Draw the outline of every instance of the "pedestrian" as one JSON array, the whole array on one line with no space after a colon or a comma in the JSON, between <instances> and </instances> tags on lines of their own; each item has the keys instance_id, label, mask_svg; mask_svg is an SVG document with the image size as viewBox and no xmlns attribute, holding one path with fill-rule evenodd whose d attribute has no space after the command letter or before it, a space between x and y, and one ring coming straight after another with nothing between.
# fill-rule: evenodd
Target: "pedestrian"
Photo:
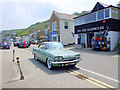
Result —
<instances>
[{"instance_id":1,"label":"pedestrian","mask_svg":"<svg viewBox=\"0 0 120 90\"><path fill-rule=\"evenodd\" d=\"M10 49L10 46L8 42L7 43L7 48Z\"/></svg>"},{"instance_id":2,"label":"pedestrian","mask_svg":"<svg viewBox=\"0 0 120 90\"><path fill-rule=\"evenodd\" d=\"M6 49L7 47L7 43L5 41L4 44L3 48Z\"/></svg>"}]
</instances>

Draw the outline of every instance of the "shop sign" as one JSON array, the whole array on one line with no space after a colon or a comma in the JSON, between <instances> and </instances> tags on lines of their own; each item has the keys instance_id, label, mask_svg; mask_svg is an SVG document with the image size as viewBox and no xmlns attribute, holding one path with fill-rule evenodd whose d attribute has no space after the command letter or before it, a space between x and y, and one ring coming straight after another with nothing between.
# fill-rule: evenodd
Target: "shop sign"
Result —
<instances>
[{"instance_id":1,"label":"shop sign","mask_svg":"<svg viewBox=\"0 0 120 90\"><path fill-rule=\"evenodd\" d=\"M104 26L100 26L98 27L86 28L78 30L76 31L79 33L84 32L88 32L95 31L104 30L105 29Z\"/></svg>"},{"instance_id":2,"label":"shop sign","mask_svg":"<svg viewBox=\"0 0 120 90\"><path fill-rule=\"evenodd\" d=\"M52 31L52 34L56 34L58 32L56 31Z\"/></svg>"},{"instance_id":3,"label":"shop sign","mask_svg":"<svg viewBox=\"0 0 120 90\"><path fill-rule=\"evenodd\" d=\"M75 28L75 34L83 33L92 32L96 32L108 30L109 31L119 31L120 33L120 20L110 18L110 19L103 20L99 21L86 24L80 25L76 25ZM108 28L109 26L109 30Z\"/></svg>"}]
</instances>

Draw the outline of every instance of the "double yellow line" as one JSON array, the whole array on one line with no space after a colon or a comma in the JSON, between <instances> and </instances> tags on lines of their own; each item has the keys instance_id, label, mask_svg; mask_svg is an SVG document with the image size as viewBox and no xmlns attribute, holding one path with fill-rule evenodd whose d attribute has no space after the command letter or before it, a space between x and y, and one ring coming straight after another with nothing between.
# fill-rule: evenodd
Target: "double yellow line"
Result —
<instances>
[{"instance_id":1,"label":"double yellow line","mask_svg":"<svg viewBox=\"0 0 120 90\"><path fill-rule=\"evenodd\" d=\"M85 80L98 86L102 88L116 88L112 86L100 81L93 78L87 76L83 74L78 72L79 71L75 71L71 69L69 69L66 71L74 75L78 76L78 74L83 75L89 78L85 79Z\"/></svg>"}]
</instances>

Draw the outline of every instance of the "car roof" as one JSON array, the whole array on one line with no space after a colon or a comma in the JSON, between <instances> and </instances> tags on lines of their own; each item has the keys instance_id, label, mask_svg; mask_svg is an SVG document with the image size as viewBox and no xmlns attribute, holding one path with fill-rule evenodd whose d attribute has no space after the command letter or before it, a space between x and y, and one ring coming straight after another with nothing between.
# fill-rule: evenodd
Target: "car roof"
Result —
<instances>
[{"instance_id":1,"label":"car roof","mask_svg":"<svg viewBox=\"0 0 120 90\"><path fill-rule=\"evenodd\" d=\"M42 42L45 43L59 43L61 42L57 42L53 41L55 42Z\"/></svg>"}]
</instances>

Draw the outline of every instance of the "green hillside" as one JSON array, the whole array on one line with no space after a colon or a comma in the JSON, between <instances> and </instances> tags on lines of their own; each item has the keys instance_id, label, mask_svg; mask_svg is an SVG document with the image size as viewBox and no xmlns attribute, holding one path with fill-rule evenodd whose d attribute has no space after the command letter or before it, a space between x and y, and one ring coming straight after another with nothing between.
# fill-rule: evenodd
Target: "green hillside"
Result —
<instances>
[{"instance_id":1,"label":"green hillside","mask_svg":"<svg viewBox=\"0 0 120 90\"><path fill-rule=\"evenodd\" d=\"M32 25L27 28L23 29L19 29L9 30L2 31L2 35L5 36L11 36L15 33L17 33L13 36L18 36L18 35L22 36L33 32L37 30L43 30L45 33L45 29L49 28L48 27L48 20L41 22L37 22L37 23Z\"/></svg>"}]
</instances>

